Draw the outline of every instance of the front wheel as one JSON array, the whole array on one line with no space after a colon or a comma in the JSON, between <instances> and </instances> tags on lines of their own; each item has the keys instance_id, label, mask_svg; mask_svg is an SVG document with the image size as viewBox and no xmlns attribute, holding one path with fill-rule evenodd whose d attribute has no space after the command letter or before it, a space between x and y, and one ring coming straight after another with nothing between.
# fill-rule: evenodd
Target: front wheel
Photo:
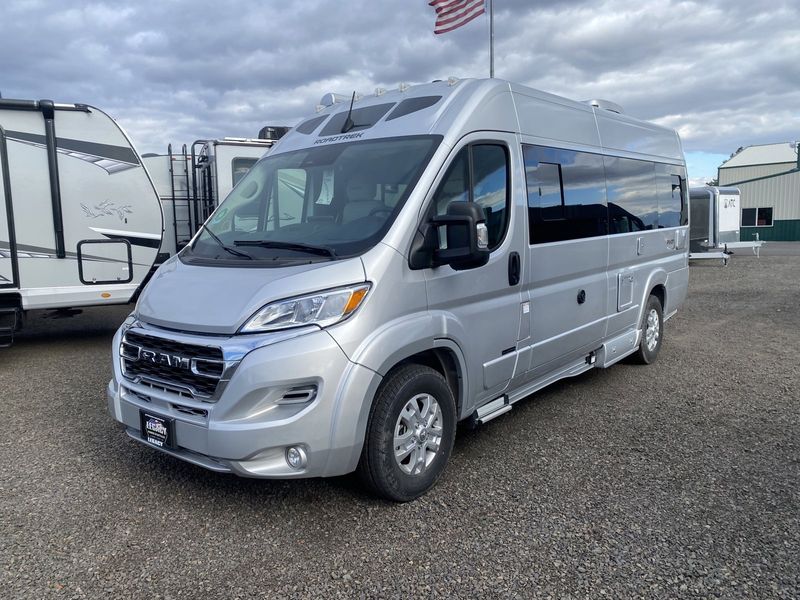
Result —
<instances>
[{"instance_id":1,"label":"front wheel","mask_svg":"<svg viewBox=\"0 0 800 600\"><path fill-rule=\"evenodd\" d=\"M381 385L371 410L364 447L358 468L358 474L365 485L378 495L397 502L405 502L417 498L432 488L444 470L452 450L456 425L455 402L447 382L440 373L426 366L408 364L391 373Z\"/></svg>"},{"instance_id":2,"label":"front wheel","mask_svg":"<svg viewBox=\"0 0 800 600\"><path fill-rule=\"evenodd\" d=\"M650 295L645 308L642 324L642 339L639 347L637 351L633 356L635 361L640 364L651 364L656 360L663 340L663 310L660 299L654 295Z\"/></svg>"}]
</instances>

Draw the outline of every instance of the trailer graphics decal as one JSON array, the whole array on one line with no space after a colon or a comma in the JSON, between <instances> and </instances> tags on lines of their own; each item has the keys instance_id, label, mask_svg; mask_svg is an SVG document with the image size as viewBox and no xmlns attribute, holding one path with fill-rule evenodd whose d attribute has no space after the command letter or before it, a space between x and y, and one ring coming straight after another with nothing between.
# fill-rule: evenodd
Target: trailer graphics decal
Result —
<instances>
[{"instance_id":1,"label":"trailer graphics decal","mask_svg":"<svg viewBox=\"0 0 800 600\"><path fill-rule=\"evenodd\" d=\"M157 234L152 234L140 232L136 232L90 227L91 230L111 240L127 240L131 245L150 248L158 248L161 243L161 237Z\"/></svg>"},{"instance_id":2,"label":"trailer graphics decal","mask_svg":"<svg viewBox=\"0 0 800 600\"><path fill-rule=\"evenodd\" d=\"M105 216L110 216L117 215L120 221L124 221L127 214L132 214L131 205L118 206L113 202L105 200L92 208L88 207L83 203L79 204L87 217L94 219Z\"/></svg>"},{"instance_id":3,"label":"trailer graphics decal","mask_svg":"<svg viewBox=\"0 0 800 600\"><path fill-rule=\"evenodd\" d=\"M130 148L66 138L57 138L57 152L61 154L87 162L103 169L110 175L140 166L139 160L135 152ZM6 140L25 144L43 149L47 148L45 135L6 130Z\"/></svg>"},{"instance_id":4,"label":"trailer graphics decal","mask_svg":"<svg viewBox=\"0 0 800 600\"><path fill-rule=\"evenodd\" d=\"M18 259L57 259L55 249L51 249L19 244L16 247ZM83 254L82 260L105 262L123 262L116 259L93 255ZM0 258L10 258L11 254L10 245L8 241L0 240ZM66 258L71 260L77 258L77 252L66 251ZM144 263L134 262L133 265L138 266L149 267ZM148 239L146 244L140 244L146 247L153 247ZM138 244L131 242L132 246Z\"/></svg>"}]
</instances>

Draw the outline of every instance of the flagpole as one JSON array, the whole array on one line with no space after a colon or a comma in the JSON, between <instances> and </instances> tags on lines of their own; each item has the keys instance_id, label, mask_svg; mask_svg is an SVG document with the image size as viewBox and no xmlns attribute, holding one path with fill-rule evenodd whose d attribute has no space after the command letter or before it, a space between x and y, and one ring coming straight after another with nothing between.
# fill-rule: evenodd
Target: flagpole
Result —
<instances>
[{"instance_id":1,"label":"flagpole","mask_svg":"<svg viewBox=\"0 0 800 600\"><path fill-rule=\"evenodd\" d=\"M489 12L489 38L490 46L489 50L490 68L490 78L494 78L494 52L493 45L494 39L493 16L493 0L488 0Z\"/></svg>"}]
</instances>

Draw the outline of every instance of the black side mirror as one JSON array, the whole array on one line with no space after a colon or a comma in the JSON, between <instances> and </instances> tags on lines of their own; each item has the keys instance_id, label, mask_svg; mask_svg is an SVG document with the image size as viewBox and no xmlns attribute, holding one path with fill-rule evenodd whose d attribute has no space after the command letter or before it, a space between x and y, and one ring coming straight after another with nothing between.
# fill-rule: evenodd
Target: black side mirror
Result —
<instances>
[{"instance_id":1,"label":"black side mirror","mask_svg":"<svg viewBox=\"0 0 800 600\"><path fill-rule=\"evenodd\" d=\"M445 215L437 216L431 220L431 224L438 232L438 246L433 249L433 266L449 264L454 270L464 270L484 266L488 261L490 253L488 247L488 230L486 224L486 218L483 208L473 202L454 202L449 204Z\"/></svg>"},{"instance_id":2,"label":"black side mirror","mask_svg":"<svg viewBox=\"0 0 800 600\"><path fill-rule=\"evenodd\" d=\"M413 270L436 267L448 264L455 270L464 270L484 266L488 261L490 252L488 248L488 232L485 213L481 206L469 202L453 202L448 205L446 214L433 217L421 226L414 237L409 257L409 265Z\"/></svg>"}]
</instances>

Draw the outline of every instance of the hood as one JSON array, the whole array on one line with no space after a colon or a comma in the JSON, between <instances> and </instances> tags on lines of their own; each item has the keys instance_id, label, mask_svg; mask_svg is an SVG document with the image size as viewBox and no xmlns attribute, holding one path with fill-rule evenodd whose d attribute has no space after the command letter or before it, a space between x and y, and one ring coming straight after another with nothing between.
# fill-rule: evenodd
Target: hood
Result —
<instances>
[{"instance_id":1,"label":"hood","mask_svg":"<svg viewBox=\"0 0 800 600\"><path fill-rule=\"evenodd\" d=\"M240 268L187 265L174 257L161 266L147 285L139 298L136 311L139 319L153 325L183 331L216 334L233 334L260 308L273 301L365 281L365 274L361 260L357 258L276 268Z\"/></svg>"}]
</instances>

